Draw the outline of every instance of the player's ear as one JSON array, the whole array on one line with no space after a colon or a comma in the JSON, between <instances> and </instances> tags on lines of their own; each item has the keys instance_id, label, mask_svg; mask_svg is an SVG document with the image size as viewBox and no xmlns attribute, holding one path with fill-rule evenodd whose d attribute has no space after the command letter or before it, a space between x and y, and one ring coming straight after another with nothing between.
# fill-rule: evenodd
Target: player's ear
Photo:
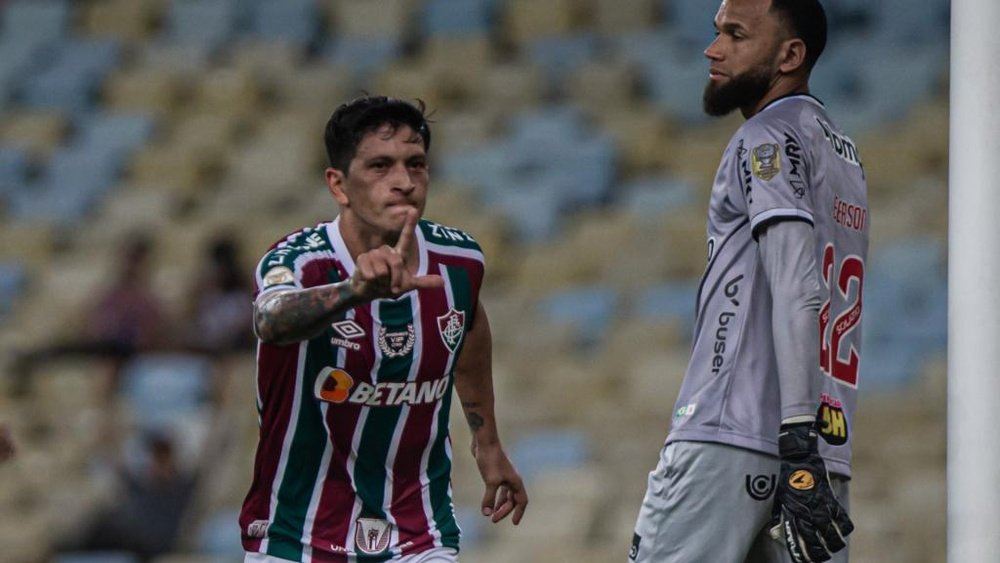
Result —
<instances>
[{"instance_id":1,"label":"player's ear","mask_svg":"<svg viewBox=\"0 0 1000 563\"><path fill-rule=\"evenodd\" d=\"M346 178L344 172L336 168L328 167L325 171L325 179L329 191L337 203L342 207L346 207L349 203L345 188Z\"/></svg>"},{"instance_id":2,"label":"player's ear","mask_svg":"<svg viewBox=\"0 0 1000 563\"><path fill-rule=\"evenodd\" d=\"M804 67L806 58L806 46L803 40L799 38L794 38L783 41L778 53L778 70L784 74L791 74L796 72Z\"/></svg>"}]
</instances>

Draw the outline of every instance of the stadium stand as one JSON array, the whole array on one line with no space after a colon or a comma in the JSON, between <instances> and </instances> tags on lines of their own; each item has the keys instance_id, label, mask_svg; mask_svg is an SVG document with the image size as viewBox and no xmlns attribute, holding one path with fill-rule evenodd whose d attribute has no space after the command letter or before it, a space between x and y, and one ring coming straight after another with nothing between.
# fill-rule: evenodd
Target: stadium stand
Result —
<instances>
[{"instance_id":1,"label":"stadium stand","mask_svg":"<svg viewBox=\"0 0 1000 563\"><path fill-rule=\"evenodd\" d=\"M205 357L170 348L137 355L121 366L124 380L107 393L108 360L60 358L23 382L16 356L78 334L88 302L113 266L114 249L139 227L151 233L156 247L152 285L172 312L185 307L184 289L198 273L200 251L221 230L238 233L247 274L269 243L297 227L331 218L337 210L323 186L322 124L335 105L365 90L426 101L435 114L430 218L472 231L484 246L491 272L483 298L492 315L499 424L533 497L523 526L494 528L477 517L481 481L466 451L468 428L455 422L455 499L464 531L463 562L603 562L624 559L648 471L653 468L686 363L698 277L704 264L704 222L708 186L737 117L710 122L700 111L714 3L701 0L140 0L0 0L0 420L10 425L21 446L17 459L0 467L0 544L9 563L136 562L128 552L60 552L58 540L81 530L91 509L118 495L91 450L96 436L109 429L127 445L152 426L172 434L184 464L198 471L198 486L175 546L153 563L218 563L242 561L235 518L252 471L255 431L253 351ZM946 350L947 0L827 1L835 32L814 77L814 90L858 143L870 184L873 217L871 270L866 282L862 406L855 428L857 472L852 487L853 561L929 563L944 559L944 355ZM164 321L164 335L185 330L179 313ZM892 424L892 439L877 429Z\"/></svg>"}]
</instances>

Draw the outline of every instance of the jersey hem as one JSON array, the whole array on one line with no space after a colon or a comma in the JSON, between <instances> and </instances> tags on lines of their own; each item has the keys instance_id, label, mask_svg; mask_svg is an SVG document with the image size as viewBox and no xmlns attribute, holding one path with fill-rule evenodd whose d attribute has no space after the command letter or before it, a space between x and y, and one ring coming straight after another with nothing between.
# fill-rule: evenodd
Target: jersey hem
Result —
<instances>
[{"instance_id":1,"label":"jersey hem","mask_svg":"<svg viewBox=\"0 0 1000 563\"><path fill-rule=\"evenodd\" d=\"M778 453L777 443L756 437L752 437L737 433L724 431L709 432L698 430L682 430L678 431L670 431L664 444L681 441L704 442L716 443L738 447L777 457ZM851 468L850 463L841 459L823 456L828 472L851 479Z\"/></svg>"}]
</instances>

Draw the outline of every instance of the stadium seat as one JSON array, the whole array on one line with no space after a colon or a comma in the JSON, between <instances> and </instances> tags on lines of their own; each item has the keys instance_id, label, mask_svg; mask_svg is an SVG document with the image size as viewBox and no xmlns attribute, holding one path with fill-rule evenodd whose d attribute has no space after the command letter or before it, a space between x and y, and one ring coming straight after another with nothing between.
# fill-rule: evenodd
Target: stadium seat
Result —
<instances>
[{"instance_id":1,"label":"stadium seat","mask_svg":"<svg viewBox=\"0 0 1000 563\"><path fill-rule=\"evenodd\" d=\"M83 5L80 26L86 35L91 37L112 38L131 43L152 40L157 22L163 17L164 8L169 4L158 0L93 0Z\"/></svg>"},{"instance_id":2,"label":"stadium seat","mask_svg":"<svg viewBox=\"0 0 1000 563\"><path fill-rule=\"evenodd\" d=\"M121 46L112 40L68 40L59 43L50 49L47 54L51 61L50 65L26 78L19 94L19 101L30 107L55 108L71 114L82 114L94 107L97 103L101 85L104 78L118 63L121 55Z\"/></svg>"},{"instance_id":3,"label":"stadium seat","mask_svg":"<svg viewBox=\"0 0 1000 563\"><path fill-rule=\"evenodd\" d=\"M694 282L674 282L654 285L644 289L633 303L630 314L636 318L648 321L660 321L677 322L688 328L692 327L695 316L696 300L698 285Z\"/></svg>"},{"instance_id":4,"label":"stadium seat","mask_svg":"<svg viewBox=\"0 0 1000 563\"><path fill-rule=\"evenodd\" d=\"M58 147L63 144L70 130L70 122L58 112L21 110L8 113L5 118L0 119L0 145L24 151L29 158L41 161L46 161Z\"/></svg>"},{"instance_id":5,"label":"stadium seat","mask_svg":"<svg viewBox=\"0 0 1000 563\"><path fill-rule=\"evenodd\" d=\"M453 37L484 36L489 33L494 23L495 16L494 11L496 2L492 0L428 0L423 9L422 20L424 33L429 37Z\"/></svg>"},{"instance_id":6,"label":"stadium seat","mask_svg":"<svg viewBox=\"0 0 1000 563\"><path fill-rule=\"evenodd\" d=\"M598 33L605 37L615 37L623 33L628 33L651 27L656 24L657 6L657 0L596 0L593 4L593 11L594 25Z\"/></svg>"},{"instance_id":7,"label":"stadium seat","mask_svg":"<svg viewBox=\"0 0 1000 563\"><path fill-rule=\"evenodd\" d=\"M614 195L615 199L622 208L635 217L650 219L657 219L670 210L691 205L696 202L697 188L692 182L669 176L648 176L637 178L617 187Z\"/></svg>"},{"instance_id":8,"label":"stadium seat","mask_svg":"<svg viewBox=\"0 0 1000 563\"><path fill-rule=\"evenodd\" d=\"M240 559L244 556L244 552L239 537L239 509L223 509L210 515L201 523L197 532L196 542L198 551L207 555Z\"/></svg>"},{"instance_id":9,"label":"stadium seat","mask_svg":"<svg viewBox=\"0 0 1000 563\"><path fill-rule=\"evenodd\" d=\"M571 35L551 36L540 37L526 42L525 48L530 61L544 70L551 90L561 93L561 89L565 76L595 57L599 44L599 38L595 35L588 33L580 33Z\"/></svg>"},{"instance_id":10,"label":"stadium seat","mask_svg":"<svg viewBox=\"0 0 1000 563\"><path fill-rule=\"evenodd\" d=\"M392 35L381 36L359 37L352 36L336 36L327 46L325 59L339 68L344 69L350 69L352 80L358 84L365 84L372 76L391 65L399 56L402 50L402 40Z\"/></svg>"},{"instance_id":11,"label":"stadium seat","mask_svg":"<svg viewBox=\"0 0 1000 563\"><path fill-rule=\"evenodd\" d=\"M395 44L400 44L415 31L417 21L416 14L417 1L411 0L381 0L376 3L365 0L323 0L328 7L328 28L334 36L355 39L364 39L380 41L389 41Z\"/></svg>"},{"instance_id":12,"label":"stadium seat","mask_svg":"<svg viewBox=\"0 0 1000 563\"><path fill-rule=\"evenodd\" d=\"M24 150L4 146L0 146L0 202L2 202L7 195L13 193L17 190L22 189L27 180L29 165L29 161L28 156Z\"/></svg>"},{"instance_id":13,"label":"stadium seat","mask_svg":"<svg viewBox=\"0 0 1000 563\"><path fill-rule=\"evenodd\" d=\"M702 0L661 0L671 26L677 33L679 37L693 48L703 49L707 48L713 38L714 26L713 27L714 17L719 7L718 3Z\"/></svg>"},{"instance_id":14,"label":"stadium seat","mask_svg":"<svg viewBox=\"0 0 1000 563\"><path fill-rule=\"evenodd\" d=\"M543 472L571 469L581 466L591 460L592 452L588 437L580 431L571 429L552 429L526 435L514 441L510 447L510 456L521 474L528 481Z\"/></svg>"},{"instance_id":15,"label":"stadium seat","mask_svg":"<svg viewBox=\"0 0 1000 563\"><path fill-rule=\"evenodd\" d=\"M205 358L177 353L169 353L141 355L131 360L124 368L122 379L123 396L134 414L138 417L139 428L162 428L200 411L208 399L210 370L210 362Z\"/></svg>"},{"instance_id":16,"label":"stadium seat","mask_svg":"<svg viewBox=\"0 0 1000 563\"><path fill-rule=\"evenodd\" d=\"M266 0L255 0L248 3L247 10L249 11L247 33L255 39L266 41L279 41L297 46L304 49L312 47L320 31L321 15L316 0L287 0L277 3Z\"/></svg>"},{"instance_id":17,"label":"stadium seat","mask_svg":"<svg viewBox=\"0 0 1000 563\"><path fill-rule=\"evenodd\" d=\"M550 322L566 324L572 327L577 335L579 347L584 350L590 349L600 343L611 326L618 311L619 296L613 290L600 286L586 286L582 287L570 287L543 297L538 304L539 313Z\"/></svg>"},{"instance_id":18,"label":"stadium seat","mask_svg":"<svg viewBox=\"0 0 1000 563\"><path fill-rule=\"evenodd\" d=\"M39 46L66 37L71 21L73 4L67 0L13 0L1 5L2 13L0 20L0 37L12 43Z\"/></svg>"},{"instance_id":19,"label":"stadium seat","mask_svg":"<svg viewBox=\"0 0 1000 563\"><path fill-rule=\"evenodd\" d=\"M241 27L242 5L236 0L172 0L166 15L164 29L161 35L163 41L180 45L199 45L212 50L217 49L232 39Z\"/></svg>"},{"instance_id":20,"label":"stadium seat","mask_svg":"<svg viewBox=\"0 0 1000 563\"><path fill-rule=\"evenodd\" d=\"M508 0L501 5L501 19L505 33L516 45L522 45L530 41L546 37L554 37L568 35L576 28L578 19L577 8L573 0L550 0L543 3L536 0Z\"/></svg>"},{"instance_id":21,"label":"stadium seat","mask_svg":"<svg viewBox=\"0 0 1000 563\"><path fill-rule=\"evenodd\" d=\"M85 147L98 151L104 151L117 155L122 163L137 149L142 146L153 136L156 126L155 120L146 115L135 113L121 113L101 112L89 115L81 119L77 125L77 134L72 140L72 146Z\"/></svg>"},{"instance_id":22,"label":"stadium seat","mask_svg":"<svg viewBox=\"0 0 1000 563\"><path fill-rule=\"evenodd\" d=\"M22 79L31 72L39 59L45 59L39 56L39 52L45 50L34 43L20 42L15 39L0 35L0 103L6 103L16 92Z\"/></svg>"},{"instance_id":23,"label":"stadium seat","mask_svg":"<svg viewBox=\"0 0 1000 563\"><path fill-rule=\"evenodd\" d=\"M168 115L176 110L187 86L182 72L172 68L159 68L152 65L141 65L123 69L119 68L110 74L104 82L102 93L103 106L110 110L126 112L140 112L161 116Z\"/></svg>"},{"instance_id":24,"label":"stadium seat","mask_svg":"<svg viewBox=\"0 0 1000 563\"><path fill-rule=\"evenodd\" d=\"M2 322L18 299L20 293L24 288L26 280L26 275L24 267L19 263L5 260L4 262L0 262L0 322Z\"/></svg>"}]
</instances>

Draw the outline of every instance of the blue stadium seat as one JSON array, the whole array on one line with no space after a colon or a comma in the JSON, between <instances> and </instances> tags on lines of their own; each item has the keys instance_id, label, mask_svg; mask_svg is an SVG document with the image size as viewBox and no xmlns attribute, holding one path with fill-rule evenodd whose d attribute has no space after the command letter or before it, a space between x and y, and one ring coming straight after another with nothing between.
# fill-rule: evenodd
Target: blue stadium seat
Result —
<instances>
[{"instance_id":1,"label":"blue stadium seat","mask_svg":"<svg viewBox=\"0 0 1000 563\"><path fill-rule=\"evenodd\" d=\"M686 282L664 283L650 286L642 290L633 302L630 313L637 318L649 321L658 321L679 322L686 326L691 326L695 315L696 301L698 289L698 282Z\"/></svg>"},{"instance_id":2,"label":"blue stadium seat","mask_svg":"<svg viewBox=\"0 0 1000 563\"><path fill-rule=\"evenodd\" d=\"M321 27L322 15L315 0L285 0L281 2L275 2L268 0L252 0L248 6L248 19L247 32L253 37L269 41L280 40L302 48L310 48L316 40Z\"/></svg>"},{"instance_id":3,"label":"blue stadium seat","mask_svg":"<svg viewBox=\"0 0 1000 563\"><path fill-rule=\"evenodd\" d=\"M81 219L92 210L115 184L121 163L119 156L108 152L81 147L66 147L53 154L37 181L28 185L26 189L9 195L10 210L14 216L27 219L71 224Z\"/></svg>"},{"instance_id":4,"label":"blue stadium seat","mask_svg":"<svg viewBox=\"0 0 1000 563\"><path fill-rule=\"evenodd\" d=\"M494 24L495 14L494 0L428 0L423 10L423 28L427 36L462 37L487 34Z\"/></svg>"},{"instance_id":5,"label":"blue stadium seat","mask_svg":"<svg viewBox=\"0 0 1000 563\"><path fill-rule=\"evenodd\" d=\"M5 261L0 263L0 322L10 312L11 308L17 300L25 285L26 277L24 266L17 262Z\"/></svg>"},{"instance_id":6,"label":"blue stadium seat","mask_svg":"<svg viewBox=\"0 0 1000 563\"><path fill-rule=\"evenodd\" d=\"M583 287L569 287L555 292L541 299L538 304L539 311L543 317L552 322L571 326L576 335L578 345L583 349L588 349L599 344L613 324L619 300L618 294L612 289L601 286L585 286Z\"/></svg>"},{"instance_id":7,"label":"blue stadium seat","mask_svg":"<svg viewBox=\"0 0 1000 563\"><path fill-rule=\"evenodd\" d=\"M363 83L398 58L402 50L401 39L392 36L359 38L355 37L343 36L333 39L325 49L326 53L325 58L335 65L351 69L354 74L353 79Z\"/></svg>"},{"instance_id":8,"label":"blue stadium seat","mask_svg":"<svg viewBox=\"0 0 1000 563\"><path fill-rule=\"evenodd\" d=\"M65 37L68 31L71 13L71 3L66 0L15 0L0 4L2 11L0 15L0 37L9 42L33 46L38 46Z\"/></svg>"},{"instance_id":9,"label":"blue stadium seat","mask_svg":"<svg viewBox=\"0 0 1000 563\"><path fill-rule=\"evenodd\" d=\"M675 30L680 39L702 49L706 48L713 39L714 29L713 24L715 15L719 7L719 2L700 0L663 0L664 11L668 14L668 19L671 29Z\"/></svg>"},{"instance_id":10,"label":"blue stadium seat","mask_svg":"<svg viewBox=\"0 0 1000 563\"><path fill-rule=\"evenodd\" d=\"M67 40L58 43L49 48L45 54L51 61L49 66L27 78L20 93L20 99L26 105L33 107L57 108L75 114L84 113L95 105L103 79L117 66L121 56L120 44L112 40Z\"/></svg>"},{"instance_id":11,"label":"blue stadium seat","mask_svg":"<svg viewBox=\"0 0 1000 563\"><path fill-rule=\"evenodd\" d=\"M138 114L118 114L102 112L88 115L82 118L77 125L78 132L73 141L73 146L86 147L96 151L104 151L116 155L123 165L130 154L139 148L149 140L155 131L156 124L154 119L148 115Z\"/></svg>"},{"instance_id":12,"label":"blue stadium seat","mask_svg":"<svg viewBox=\"0 0 1000 563\"><path fill-rule=\"evenodd\" d=\"M674 60L664 57L658 64L647 66L643 71L652 98L656 104L667 110L678 120L688 123L696 123L708 120L702 109L702 95L708 80L708 61L703 57L688 57L683 60Z\"/></svg>"},{"instance_id":13,"label":"blue stadium seat","mask_svg":"<svg viewBox=\"0 0 1000 563\"><path fill-rule=\"evenodd\" d=\"M239 0L172 0L167 14L163 39L171 43L204 45L211 49L218 48L232 39L241 27L243 14Z\"/></svg>"},{"instance_id":14,"label":"blue stadium seat","mask_svg":"<svg viewBox=\"0 0 1000 563\"><path fill-rule=\"evenodd\" d=\"M29 159L27 154L24 150L0 146L0 202L4 201L8 195L22 189L27 181L29 166Z\"/></svg>"},{"instance_id":15,"label":"blue stadium seat","mask_svg":"<svg viewBox=\"0 0 1000 563\"><path fill-rule=\"evenodd\" d=\"M616 188L615 197L618 205L634 216L658 220L666 212L673 209L690 205L697 201L697 187L689 181L669 176L660 176L650 177L646 176L629 181Z\"/></svg>"},{"instance_id":16,"label":"blue stadium seat","mask_svg":"<svg viewBox=\"0 0 1000 563\"><path fill-rule=\"evenodd\" d=\"M20 42L0 35L0 104L6 103L16 92L20 85L21 81L36 65L37 54L44 48L32 43Z\"/></svg>"},{"instance_id":17,"label":"blue stadium seat","mask_svg":"<svg viewBox=\"0 0 1000 563\"><path fill-rule=\"evenodd\" d=\"M205 405L209 388L210 361L203 357L178 353L172 354L144 354L133 359L125 366L122 379L123 396L132 409L140 417L139 426L145 428L161 428L175 420L197 412Z\"/></svg>"},{"instance_id":18,"label":"blue stadium seat","mask_svg":"<svg viewBox=\"0 0 1000 563\"><path fill-rule=\"evenodd\" d=\"M665 26L648 30L622 34L612 40L611 49L615 56L622 58L640 68L658 64L663 59L673 59L678 60L685 56L693 55L692 49L684 46L675 31Z\"/></svg>"},{"instance_id":19,"label":"blue stadium seat","mask_svg":"<svg viewBox=\"0 0 1000 563\"><path fill-rule=\"evenodd\" d=\"M549 87L558 91L561 85L565 84L564 78L572 71L594 58L600 46L599 36L589 33L583 33L564 37L544 37L530 41L527 45L527 53L530 60L544 70L549 82Z\"/></svg>"},{"instance_id":20,"label":"blue stadium seat","mask_svg":"<svg viewBox=\"0 0 1000 563\"><path fill-rule=\"evenodd\" d=\"M197 548L199 552L210 556L230 558L234 561L242 560L244 553L239 534L239 509L224 509L216 512L205 519L200 526L197 532Z\"/></svg>"},{"instance_id":21,"label":"blue stadium seat","mask_svg":"<svg viewBox=\"0 0 1000 563\"><path fill-rule=\"evenodd\" d=\"M551 429L528 434L514 441L510 450L510 456L524 479L531 479L546 470L572 469L584 465L592 459L592 445L587 435L580 430L568 429Z\"/></svg>"},{"instance_id":22,"label":"blue stadium seat","mask_svg":"<svg viewBox=\"0 0 1000 563\"><path fill-rule=\"evenodd\" d=\"M901 44L924 47L936 43L946 47L948 42L950 6L948 0L881 0L870 3L873 19L878 28L878 32Z\"/></svg>"}]
</instances>

